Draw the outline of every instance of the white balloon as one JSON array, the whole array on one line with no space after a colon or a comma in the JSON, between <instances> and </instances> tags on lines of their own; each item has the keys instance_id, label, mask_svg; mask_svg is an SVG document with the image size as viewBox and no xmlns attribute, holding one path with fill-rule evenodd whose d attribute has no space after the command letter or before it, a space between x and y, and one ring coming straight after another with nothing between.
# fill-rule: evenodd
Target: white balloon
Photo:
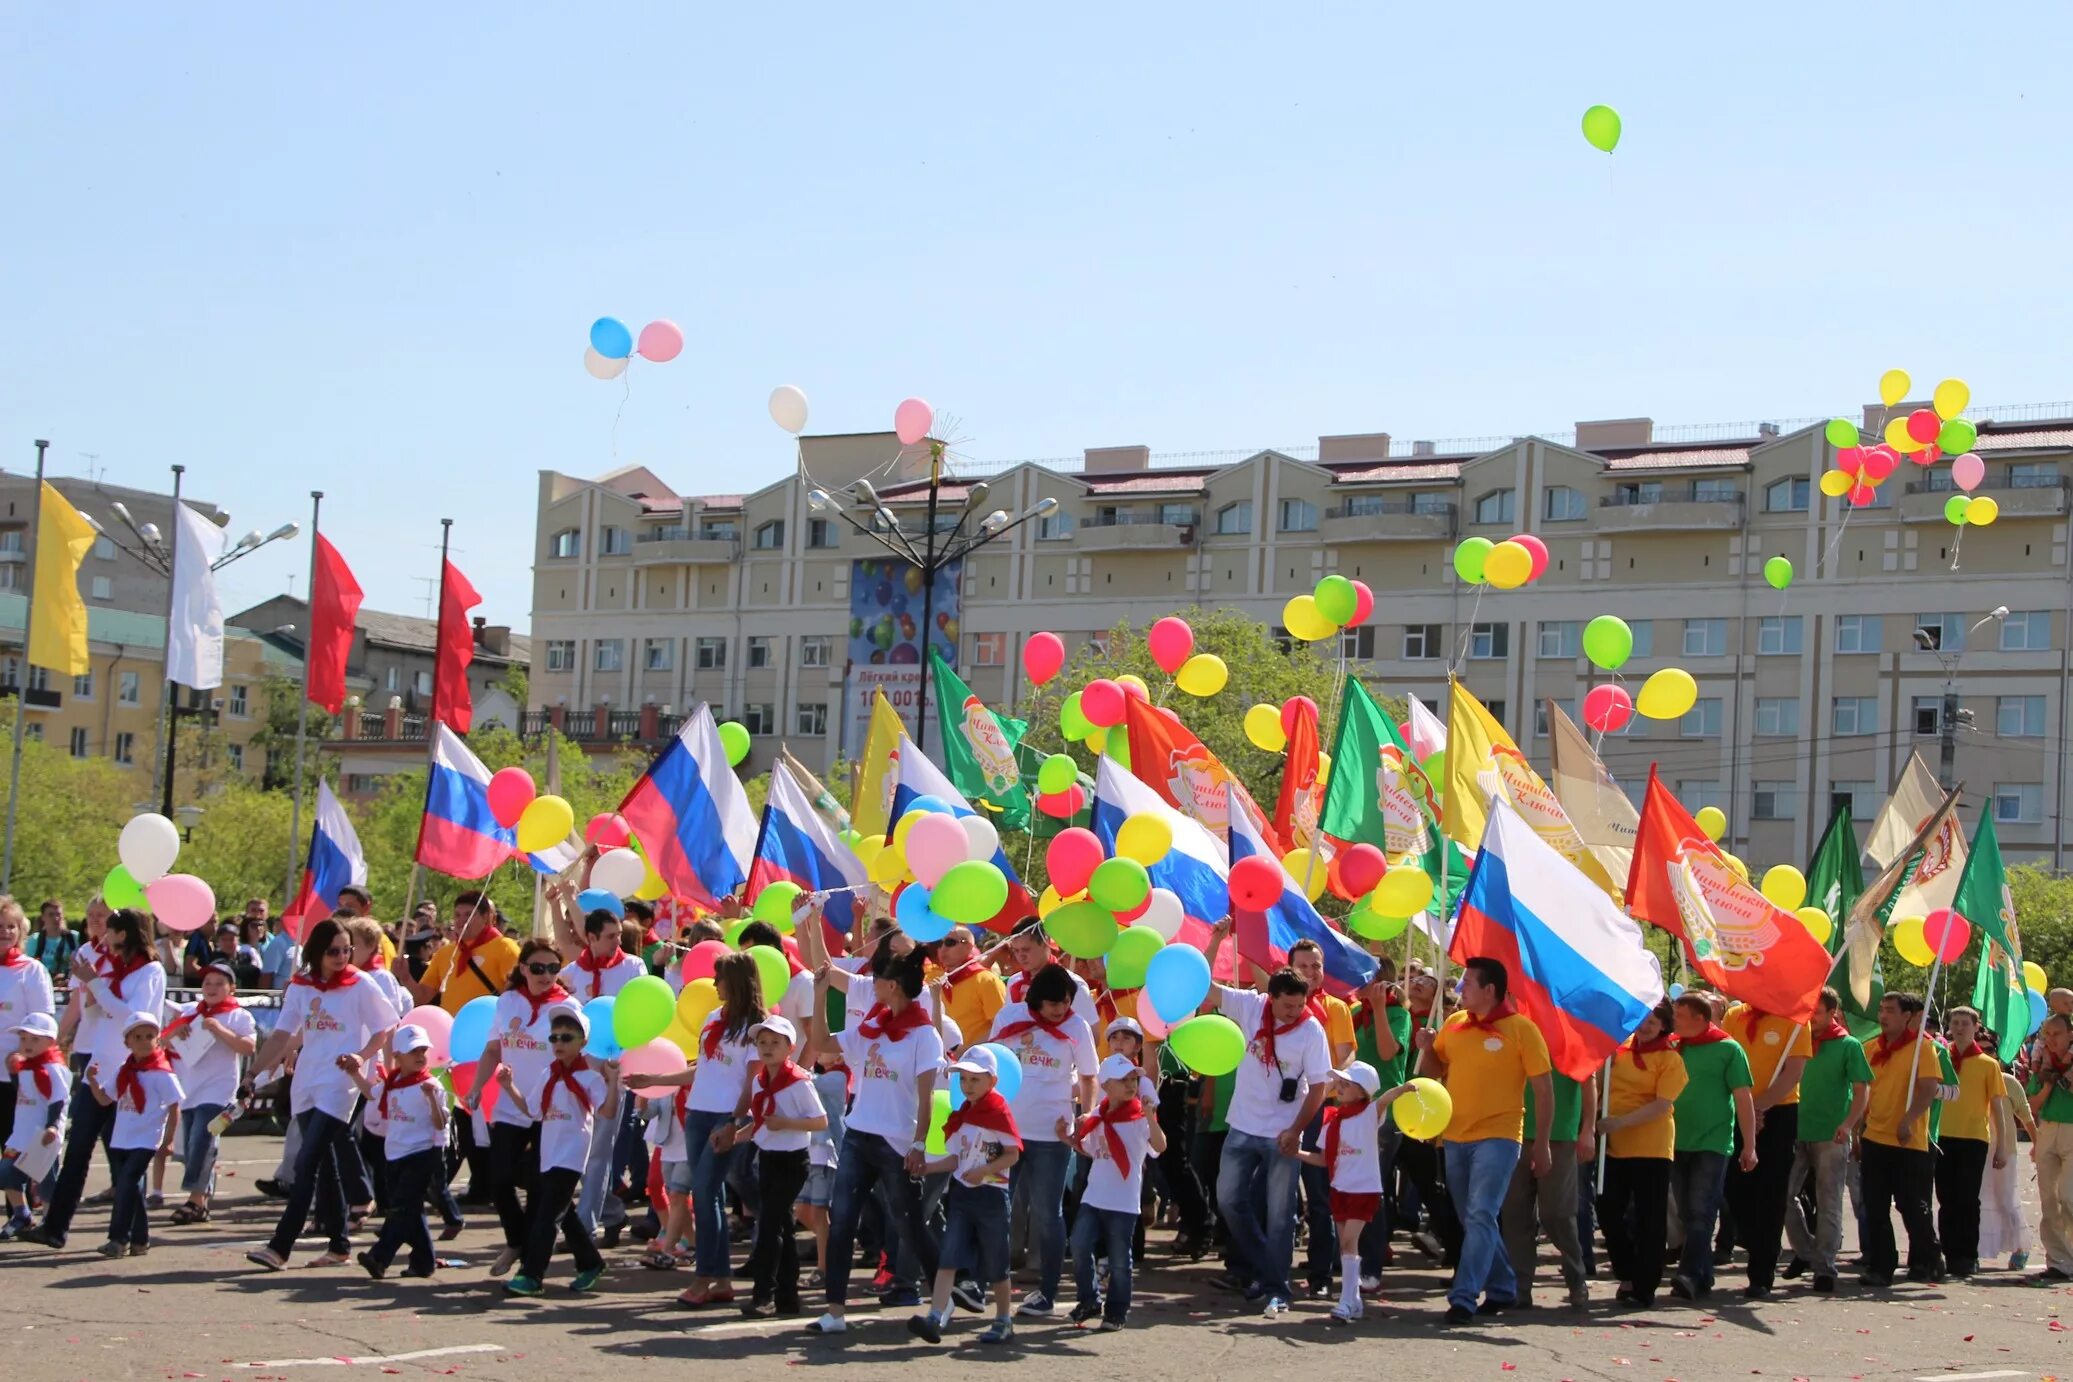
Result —
<instances>
[{"instance_id":1,"label":"white balloon","mask_svg":"<svg viewBox=\"0 0 2073 1382\"><path fill-rule=\"evenodd\" d=\"M1166 942L1172 942L1178 937L1184 918L1184 910L1180 900L1171 890L1156 887L1151 890L1145 911L1132 924L1153 928Z\"/></svg>"},{"instance_id":2,"label":"white balloon","mask_svg":"<svg viewBox=\"0 0 2073 1382\"><path fill-rule=\"evenodd\" d=\"M628 365L628 358L609 358L601 356L593 347L586 346L584 356L584 366L587 372L599 380L610 380L616 378L625 371Z\"/></svg>"},{"instance_id":3,"label":"white balloon","mask_svg":"<svg viewBox=\"0 0 2073 1382\"><path fill-rule=\"evenodd\" d=\"M963 829L968 842L967 861L991 861L999 847L998 831L988 819L976 815L960 818L958 822Z\"/></svg>"},{"instance_id":4,"label":"white balloon","mask_svg":"<svg viewBox=\"0 0 2073 1382\"><path fill-rule=\"evenodd\" d=\"M775 389L770 396L768 407L771 418L783 429L796 435L802 431L808 420L808 405L806 395L797 386L783 385Z\"/></svg>"},{"instance_id":5,"label":"white balloon","mask_svg":"<svg viewBox=\"0 0 2073 1382\"><path fill-rule=\"evenodd\" d=\"M590 886L607 891L623 898L634 895L646 879L646 864L636 852L629 848L618 848L603 853L592 867Z\"/></svg>"},{"instance_id":6,"label":"white balloon","mask_svg":"<svg viewBox=\"0 0 2073 1382\"><path fill-rule=\"evenodd\" d=\"M170 872L179 854L181 842L178 830L171 820L157 813L146 813L134 817L123 828L118 839L118 858L139 886L155 882Z\"/></svg>"}]
</instances>

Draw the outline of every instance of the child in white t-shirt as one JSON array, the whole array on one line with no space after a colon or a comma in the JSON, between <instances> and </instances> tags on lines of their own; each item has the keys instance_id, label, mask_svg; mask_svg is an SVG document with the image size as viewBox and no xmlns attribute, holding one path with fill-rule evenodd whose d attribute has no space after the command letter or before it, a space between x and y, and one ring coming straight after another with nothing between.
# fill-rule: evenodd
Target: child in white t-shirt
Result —
<instances>
[{"instance_id":1,"label":"child in white t-shirt","mask_svg":"<svg viewBox=\"0 0 2073 1382\"><path fill-rule=\"evenodd\" d=\"M7 1031L18 1043L17 1053L8 1056L8 1069L17 1089L13 1122L0 1163L0 1188L4 1188L9 1211L7 1222L0 1226L0 1241L10 1241L31 1222L26 1196L32 1185L39 1188L46 1202L55 1179L64 1135L72 1080L58 1041L58 1023L48 1012L32 1012ZM24 1163L33 1168L48 1159L47 1167L31 1175L23 1170Z\"/></svg>"},{"instance_id":2,"label":"child in white t-shirt","mask_svg":"<svg viewBox=\"0 0 2073 1382\"><path fill-rule=\"evenodd\" d=\"M1078 1299L1070 1318L1076 1326L1098 1317L1104 1333L1122 1329L1126 1320L1132 1292L1131 1254L1141 1208L1145 1158L1163 1151L1167 1142L1157 1121L1148 1117L1139 1096L1140 1071L1129 1057L1114 1053L1101 1063L1098 1074L1105 1098L1099 1110L1078 1122L1073 1135L1073 1147L1090 1162L1073 1229L1072 1244ZM1109 1288L1105 1302L1096 1281L1096 1258L1104 1249L1109 1269Z\"/></svg>"},{"instance_id":3,"label":"child in white t-shirt","mask_svg":"<svg viewBox=\"0 0 2073 1382\"><path fill-rule=\"evenodd\" d=\"M1330 1181L1330 1209L1338 1237L1342 1262L1342 1294L1329 1315L1335 1323L1351 1323L1361 1317L1364 1308L1359 1292L1361 1235L1379 1210L1383 1188L1379 1148L1379 1115L1409 1087L1403 1084L1382 1093L1378 1072L1366 1062L1354 1061L1344 1070L1331 1071L1330 1094L1336 1102L1325 1107L1317 1143L1297 1153L1301 1161L1325 1169Z\"/></svg>"},{"instance_id":4,"label":"child in white t-shirt","mask_svg":"<svg viewBox=\"0 0 2073 1382\"><path fill-rule=\"evenodd\" d=\"M746 1132L755 1145L759 1202L748 1272L754 1282L752 1299L740 1312L750 1319L799 1311L799 1267L792 1207L806 1181L810 1160L810 1137L826 1128L829 1119L809 1074L792 1061L798 1035L789 1019L773 1013L749 1029L760 1063L751 1078Z\"/></svg>"},{"instance_id":5,"label":"child in white t-shirt","mask_svg":"<svg viewBox=\"0 0 2073 1382\"><path fill-rule=\"evenodd\" d=\"M1022 1154L1022 1139L1008 1102L997 1092L998 1056L988 1045L969 1048L949 1069L959 1079L964 1101L945 1121L943 1156L929 1160L924 1170L932 1174L952 1173L945 1194L947 1221L930 1308L909 1320L909 1333L938 1344L950 1316L953 1287L961 1271L990 1287L996 1314L993 1323L980 1337L981 1343L1000 1344L1012 1339L1012 1290L1009 1274L1009 1171Z\"/></svg>"},{"instance_id":6,"label":"child in white t-shirt","mask_svg":"<svg viewBox=\"0 0 2073 1382\"><path fill-rule=\"evenodd\" d=\"M133 1012L122 1022L121 1039L129 1055L112 1075L96 1063L87 1070L95 1098L104 1106L115 1106L115 1119L109 1147L115 1194L108 1242L98 1252L104 1257L140 1256L149 1251L149 1223L145 1200L145 1180L170 1114L177 1109L183 1093L168 1054L157 1046L161 1023L155 1013Z\"/></svg>"},{"instance_id":7,"label":"child in white t-shirt","mask_svg":"<svg viewBox=\"0 0 2073 1382\"><path fill-rule=\"evenodd\" d=\"M577 1292L589 1292L604 1273L604 1259L574 1207L575 1195L596 1129L615 1129L620 1089L617 1067L599 1062L602 1074L582 1052L589 1035L589 1023L581 1008L570 1001L553 1005L548 1036L551 1060L521 1087L509 1066L500 1067L497 1077L513 1110L539 1125L539 1174L526 1213L526 1228L517 1271L504 1285L508 1295L538 1296L557 1236L564 1240L577 1269L570 1288Z\"/></svg>"},{"instance_id":8,"label":"child in white t-shirt","mask_svg":"<svg viewBox=\"0 0 2073 1382\"><path fill-rule=\"evenodd\" d=\"M355 1056L346 1071L365 1100L364 1124L367 1132L381 1139L386 1158L387 1214L374 1246L357 1254L357 1260L371 1278L381 1281L398 1250L407 1245L411 1251L405 1276L430 1277L438 1263L425 1216L425 1203L432 1186L443 1178L449 1107L447 1093L429 1069L431 1040L425 1028L408 1023L395 1029L391 1042L391 1069L375 1066L369 1072Z\"/></svg>"}]
</instances>

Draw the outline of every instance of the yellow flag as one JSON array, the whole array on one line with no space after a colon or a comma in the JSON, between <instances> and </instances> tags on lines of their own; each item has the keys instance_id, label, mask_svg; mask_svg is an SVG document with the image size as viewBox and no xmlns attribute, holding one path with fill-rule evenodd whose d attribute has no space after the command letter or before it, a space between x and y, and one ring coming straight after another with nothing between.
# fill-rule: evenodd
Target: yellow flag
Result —
<instances>
[{"instance_id":1,"label":"yellow flag","mask_svg":"<svg viewBox=\"0 0 2073 1382\"><path fill-rule=\"evenodd\" d=\"M897 781L894 765L903 728L902 723L881 690L874 690L871 715L858 775L857 789L851 812L852 827L865 836L884 834L889 826L892 793Z\"/></svg>"},{"instance_id":2,"label":"yellow flag","mask_svg":"<svg viewBox=\"0 0 2073 1382\"><path fill-rule=\"evenodd\" d=\"M88 610L77 588L77 572L97 537L90 523L46 480L41 487L28 659L29 663L71 676L83 675L91 669L88 641Z\"/></svg>"},{"instance_id":3,"label":"yellow flag","mask_svg":"<svg viewBox=\"0 0 2073 1382\"><path fill-rule=\"evenodd\" d=\"M1601 862L1595 857L1555 795L1500 724L1467 689L1456 682L1451 684L1444 822L1446 832L1457 844L1478 848L1487 821L1489 800L1500 797L1548 844L1615 900L1621 894Z\"/></svg>"}]
</instances>

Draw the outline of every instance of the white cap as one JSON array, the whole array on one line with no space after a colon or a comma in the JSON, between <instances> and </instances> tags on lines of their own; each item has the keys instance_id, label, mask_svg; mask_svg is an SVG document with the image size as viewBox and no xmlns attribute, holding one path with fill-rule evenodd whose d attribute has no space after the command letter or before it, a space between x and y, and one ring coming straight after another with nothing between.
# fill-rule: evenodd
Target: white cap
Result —
<instances>
[{"instance_id":1,"label":"white cap","mask_svg":"<svg viewBox=\"0 0 2073 1382\"><path fill-rule=\"evenodd\" d=\"M24 1016L21 1021L8 1029L11 1034L30 1034L53 1038L58 1037L58 1028L55 1018L49 1013L39 1011L30 1013Z\"/></svg>"},{"instance_id":2,"label":"white cap","mask_svg":"<svg viewBox=\"0 0 2073 1382\"><path fill-rule=\"evenodd\" d=\"M555 1019L567 1018L577 1025L587 1039L590 1034L590 1022L580 1005L573 1002L558 1002L548 1009L550 1028Z\"/></svg>"},{"instance_id":3,"label":"white cap","mask_svg":"<svg viewBox=\"0 0 2073 1382\"><path fill-rule=\"evenodd\" d=\"M947 1052L956 1052L965 1044L962 1031L958 1024L946 1014L942 1015L940 1038Z\"/></svg>"},{"instance_id":4,"label":"white cap","mask_svg":"<svg viewBox=\"0 0 2073 1382\"><path fill-rule=\"evenodd\" d=\"M1136 1036L1142 1040L1144 1036L1143 1027L1134 1019L1127 1016L1118 1016L1108 1024L1105 1035L1111 1038L1121 1032Z\"/></svg>"},{"instance_id":5,"label":"white cap","mask_svg":"<svg viewBox=\"0 0 2073 1382\"><path fill-rule=\"evenodd\" d=\"M958 1060L949 1067L954 1072L998 1077L999 1063L996 1053L983 1043L972 1047L962 1053Z\"/></svg>"},{"instance_id":6,"label":"white cap","mask_svg":"<svg viewBox=\"0 0 2073 1382\"><path fill-rule=\"evenodd\" d=\"M1112 1054L1103 1061L1099 1068L1098 1075L1099 1080L1104 1083L1114 1080L1135 1077L1141 1073L1138 1066L1130 1058L1117 1054Z\"/></svg>"},{"instance_id":7,"label":"white cap","mask_svg":"<svg viewBox=\"0 0 2073 1382\"><path fill-rule=\"evenodd\" d=\"M396 1028L391 1039L391 1049L398 1054L427 1050L432 1046L431 1039L426 1029L416 1024L405 1024Z\"/></svg>"},{"instance_id":8,"label":"white cap","mask_svg":"<svg viewBox=\"0 0 2073 1382\"><path fill-rule=\"evenodd\" d=\"M155 1030L161 1029L162 1023L158 1017L148 1012L137 1011L130 1014L124 1022L121 1035L126 1038L131 1032L143 1026L148 1026Z\"/></svg>"},{"instance_id":9,"label":"white cap","mask_svg":"<svg viewBox=\"0 0 2073 1382\"><path fill-rule=\"evenodd\" d=\"M752 1038L761 1032L767 1031L779 1035L789 1042L797 1042L797 1031L793 1023L783 1016L772 1012L762 1020L748 1029L747 1035Z\"/></svg>"},{"instance_id":10,"label":"white cap","mask_svg":"<svg viewBox=\"0 0 2073 1382\"><path fill-rule=\"evenodd\" d=\"M1381 1085L1379 1074L1369 1063L1354 1060L1345 1070L1333 1070L1333 1076L1359 1086L1370 1099L1379 1093Z\"/></svg>"}]
</instances>

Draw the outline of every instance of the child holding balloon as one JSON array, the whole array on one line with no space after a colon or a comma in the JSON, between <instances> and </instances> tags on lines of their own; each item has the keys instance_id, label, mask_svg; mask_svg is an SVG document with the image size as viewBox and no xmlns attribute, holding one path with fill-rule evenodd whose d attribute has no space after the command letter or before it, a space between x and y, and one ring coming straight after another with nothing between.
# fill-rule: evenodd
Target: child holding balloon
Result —
<instances>
[{"instance_id":1,"label":"child holding balloon","mask_svg":"<svg viewBox=\"0 0 2073 1382\"><path fill-rule=\"evenodd\" d=\"M1380 1214L1383 1188L1380 1150L1382 1113L1411 1087L1403 1083L1383 1092L1379 1073L1368 1063L1354 1060L1343 1070L1332 1071L1329 1094L1335 1101L1323 1110L1320 1134L1298 1157L1307 1164L1323 1169L1329 1180L1329 1205L1338 1240L1342 1271L1340 1298L1330 1313L1331 1320L1344 1324L1359 1320L1364 1308L1360 1293L1360 1243L1368 1225Z\"/></svg>"},{"instance_id":2,"label":"child holding balloon","mask_svg":"<svg viewBox=\"0 0 2073 1382\"><path fill-rule=\"evenodd\" d=\"M523 1247L517 1271L505 1284L506 1293L526 1297L540 1294L557 1235L564 1241L577 1269L570 1288L577 1292L589 1291L604 1272L605 1261L574 1208L575 1194L597 1127L615 1127L621 1090L617 1067L603 1062L595 1070L581 1052L589 1036L588 1020L573 1002L561 1002L552 1010L550 1037L552 1060L522 1087L512 1066L505 1065L498 1071L502 1100L539 1127L539 1174L527 1208Z\"/></svg>"}]
</instances>

